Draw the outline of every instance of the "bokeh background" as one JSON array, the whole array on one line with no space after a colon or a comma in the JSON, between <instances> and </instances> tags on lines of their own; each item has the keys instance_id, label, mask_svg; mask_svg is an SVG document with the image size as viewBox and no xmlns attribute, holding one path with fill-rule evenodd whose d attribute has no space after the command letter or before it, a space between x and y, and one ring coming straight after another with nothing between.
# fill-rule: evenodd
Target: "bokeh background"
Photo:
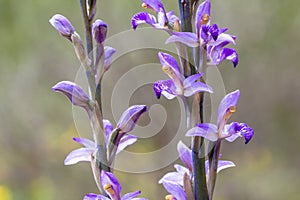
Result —
<instances>
[{"instance_id":1,"label":"bokeh background","mask_svg":"<svg viewBox=\"0 0 300 200\"><path fill-rule=\"evenodd\" d=\"M0 200L44 200L61 199L68 200L81 199L86 193L97 192L92 176L89 164L83 163L73 166L64 166L63 161L68 152L78 147L70 138L79 136L73 120L72 107L66 98L51 91L51 87L57 82L63 80L74 80L79 66L70 43L58 35L48 22L52 15L60 12L69 18L83 38L82 20L78 1L71 0L65 1L53 0L49 1L29 0L22 1L12 0L8 1L0 0L0 135ZM229 31L238 37L236 47L239 53L240 61L238 68L234 69L228 61L219 66L227 92L238 88L242 91L238 111L232 120L246 121L255 131L255 137L247 146L240 140L232 144L223 143L223 158L235 161L237 167L221 172L217 182L215 199L227 200L232 199L273 199L299 199L300 174L299 170L300 162L299 153L300 131L300 70L299 66L300 40L300 9L298 0L281 1L277 0L255 0L249 1L231 0L229 1L212 1L213 22L217 22L222 27L230 27ZM130 20L133 14L142 10L140 0L103 0L98 3L97 16L109 23L109 36L131 29ZM143 196L152 199L164 199L166 192L157 182L163 174L174 169L171 165L158 171L141 174L131 174L117 172L125 192L141 189ZM172 137L171 133L159 133L156 137L143 140L134 147L131 151L149 151L160 147ZM132 60L113 63L113 70L107 74L107 88L111 87L118 76L131 65ZM146 102L151 105L156 101L153 96L137 91L131 101L135 103ZM156 53L150 51L145 58L134 54L134 60L157 60ZM167 10L174 10L178 14L177 1L164 0ZM167 110L179 107L176 100L168 103L162 100ZM166 126L176 128L176 122L169 120ZM112 120L108 107L104 113ZM150 122L146 115L141 124ZM151 91L151 85L143 89Z\"/></svg>"}]
</instances>

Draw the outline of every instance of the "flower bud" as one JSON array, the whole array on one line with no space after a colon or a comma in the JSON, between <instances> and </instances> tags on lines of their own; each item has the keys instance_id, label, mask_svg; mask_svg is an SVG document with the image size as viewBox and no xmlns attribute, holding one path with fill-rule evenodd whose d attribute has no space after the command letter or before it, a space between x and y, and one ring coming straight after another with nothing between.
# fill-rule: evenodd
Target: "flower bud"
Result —
<instances>
[{"instance_id":1,"label":"flower bud","mask_svg":"<svg viewBox=\"0 0 300 200\"><path fill-rule=\"evenodd\" d=\"M99 19L97 20L93 23L92 29L92 33L94 38L97 42L98 43L103 43L105 41L107 33L108 26L107 25L105 22Z\"/></svg>"},{"instance_id":2,"label":"flower bud","mask_svg":"<svg viewBox=\"0 0 300 200\"><path fill-rule=\"evenodd\" d=\"M74 105L82 107L86 109L90 108L89 107L89 98L83 89L78 85L72 82L68 81L61 81L51 88L56 92L60 92L67 96L72 103Z\"/></svg>"},{"instance_id":3,"label":"flower bud","mask_svg":"<svg viewBox=\"0 0 300 200\"><path fill-rule=\"evenodd\" d=\"M52 26L63 36L69 39L70 41L71 33L72 35L75 31L74 27L72 25L68 19L62 15L58 14L57 14L53 16L49 21Z\"/></svg>"},{"instance_id":4,"label":"flower bud","mask_svg":"<svg viewBox=\"0 0 300 200\"><path fill-rule=\"evenodd\" d=\"M130 107L122 114L122 115L117 125L117 127L120 131L120 133L126 133L132 131L137 121L142 114L147 111L147 107L144 105L135 105Z\"/></svg>"}]
</instances>

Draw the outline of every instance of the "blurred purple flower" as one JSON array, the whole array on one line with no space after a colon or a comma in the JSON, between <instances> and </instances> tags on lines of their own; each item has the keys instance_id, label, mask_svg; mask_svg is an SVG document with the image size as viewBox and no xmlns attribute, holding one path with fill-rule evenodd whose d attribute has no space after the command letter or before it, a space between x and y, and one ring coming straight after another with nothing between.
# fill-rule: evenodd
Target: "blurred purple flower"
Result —
<instances>
[{"instance_id":1,"label":"blurred purple flower","mask_svg":"<svg viewBox=\"0 0 300 200\"><path fill-rule=\"evenodd\" d=\"M92 30L92 34L97 43L103 43L105 41L107 34L108 27L106 23L103 21L99 19L98 19L93 23Z\"/></svg>"},{"instance_id":2,"label":"blurred purple flower","mask_svg":"<svg viewBox=\"0 0 300 200\"><path fill-rule=\"evenodd\" d=\"M234 122L226 126L226 124L231 115L236 112L236 107L240 94L239 90L230 93L225 96L220 103L218 111L218 118L217 125L209 123L198 124L197 126L191 129L187 132L186 136L200 136L205 138L211 141L215 141L225 139L230 142L233 142L236 138L240 137L244 137L246 145L250 141L254 134L254 130L247 125L248 124L242 123Z\"/></svg>"},{"instance_id":3,"label":"blurred purple flower","mask_svg":"<svg viewBox=\"0 0 300 200\"><path fill-rule=\"evenodd\" d=\"M238 57L237 52L233 49L227 48L223 48L229 44L235 44L236 37L225 33L228 28L219 29L216 24L210 25L210 1L206 0L199 6L196 12L195 25L196 33L186 32L173 32L171 36L167 39L166 43L175 42L179 42L191 47L196 47L201 46L207 49L207 53L208 65L218 65L225 60L230 60L233 64L235 68L238 63Z\"/></svg>"},{"instance_id":4,"label":"blurred purple flower","mask_svg":"<svg viewBox=\"0 0 300 200\"><path fill-rule=\"evenodd\" d=\"M176 170L176 172L170 172L164 175L159 181L159 183L167 182L171 182L176 183L182 186L183 186L184 176L186 173L190 179L191 181L193 173L192 160L192 150L188 148L185 144L180 141L177 146L178 153L181 160L184 165L185 166L183 166L176 164L174 166ZM218 164L218 165L217 173L224 169L235 166L233 162L231 161L224 160L220 160ZM205 162L205 168L206 176L209 172L209 164L207 159Z\"/></svg>"},{"instance_id":5,"label":"blurred purple flower","mask_svg":"<svg viewBox=\"0 0 300 200\"><path fill-rule=\"evenodd\" d=\"M213 92L210 86L207 85L201 82L197 82L202 75L202 73L195 74L188 77L188 78L184 79L182 73L181 75L180 70L177 62L174 57L166 53L160 52L159 52L158 56L164 72L172 79L162 80L158 81L154 83L153 88L157 98L159 99L161 95L163 95L168 99L172 99L177 96L185 96L187 97L192 95L198 92L207 92L211 93Z\"/></svg>"},{"instance_id":6,"label":"blurred purple flower","mask_svg":"<svg viewBox=\"0 0 300 200\"><path fill-rule=\"evenodd\" d=\"M125 195L121 197L121 193L122 187L115 176L112 173L102 170L101 175L100 177L102 186L109 197L109 198L103 195L100 195L92 193L85 195L84 199L82 200L147 200L144 198L134 198L142 193L140 192L142 191L137 191L125 194Z\"/></svg>"},{"instance_id":7,"label":"blurred purple flower","mask_svg":"<svg viewBox=\"0 0 300 200\"><path fill-rule=\"evenodd\" d=\"M97 151L97 147L96 143L88 139L82 138L73 138L74 141L82 145L84 147L77 149L76 149L69 153L66 158L64 162L65 165L70 165L75 164L81 161L86 161L91 162L93 154ZM127 134L122 136L119 142L116 153L117 154L128 146L136 142L137 141L137 137L133 135L129 134ZM109 120L103 120L103 125L105 133L106 139L106 147L108 147L108 141L111 136L113 132L113 127Z\"/></svg>"},{"instance_id":8,"label":"blurred purple flower","mask_svg":"<svg viewBox=\"0 0 300 200\"><path fill-rule=\"evenodd\" d=\"M75 31L74 27L72 25L68 19L62 15L58 14L57 14L53 16L49 21L52 26L63 36L69 39L70 39L71 36Z\"/></svg>"},{"instance_id":9,"label":"blurred purple flower","mask_svg":"<svg viewBox=\"0 0 300 200\"><path fill-rule=\"evenodd\" d=\"M60 92L67 96L72 103L74 105L82 107L88 111L88 113L90 112L90 108L89 104L90 100L89 98L83 89L78 85L72 82L68 81L61 81L54 86L52 87L53 91L58 92Z\"/></svg>"},{"instance_id":10,"label":"blurred purple flower","mask_svg":"<svg viewBox=\"0 0 300 200\"><path fill-rule=\"evenodd\" d=\"M165 9L161 1L162 0L142 0L143 2L143 7L150 9L157 13L157 18L153 15L146 12L142 12L138 13L133 16L131 21L134 31L137 27L137 26L141 24L146 23L152 26L157 29L163 29L169 31L169 29L168 25L174 24L176 22L174 21L179 21L179 17L175 16L173 11L166 13Z\"/></svg>"},{"instance_id":11,"label":"blurred purple flower","mask_svg":"<svg viewBox=\"0 0 300 200\"><path fill-rule=\"evenodd\" d=\"M162 183L165 188L170 194L165 197L166 200L188 200L186 193L184 190L183 186L179 184L174 182L164 181Z\"/></svg>"}]
</instances>

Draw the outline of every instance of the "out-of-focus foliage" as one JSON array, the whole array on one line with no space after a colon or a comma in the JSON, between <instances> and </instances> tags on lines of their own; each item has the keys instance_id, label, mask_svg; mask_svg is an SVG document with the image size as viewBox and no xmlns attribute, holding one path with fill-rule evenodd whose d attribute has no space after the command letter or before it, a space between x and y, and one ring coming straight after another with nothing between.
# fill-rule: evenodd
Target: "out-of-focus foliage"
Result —
<instances>
[{"instance_id":1,"label":"out-of-focus foliage","mask_svg":"<svg viewBox=\"0 0 300 200\"><path fill-rule=\"evenodd\" d=\"M73 121L71 105L64 97L51 91L51 87L57 82L63 80L73 80L79 67L78 63L70 43L58 35L48 22L49 18L56 13L65 14L83 37L82 21L78 1L48 1L30 0L20 1L14 0L8 1L0 0L0 118L0 153L0 200L24 200L81 199L86 192L97 192L88 163L84 163L74 166L63 166L63 161L68 152L78 146L70 139L78 135ZM274 0L264 0L242 1L238 0L212 1L213 20L223 27L227 27L238 37L237 48L240 58L240 65L234 70L229 62L219 66L227 91L232 91L239 88L241 93L237 114L232 118L240 121L244 121L251 125L255 131L255 137L247 146L240 142L223 145L223 155L225 159L233 160L238 166L221 173L217 182L215 199L227 200L232 199L298 199L300 182L298 146L300 139L300 77L299 59L300 45L300 11L297 0L284 1ZM97 16L106 21L109 26L109 36L131 28L130 19L133 14L142 10L140 0L103 0L99 1ZM143 174L133 174L117 173L125 191L133 191L141 188L144 196L150 199L162 199L166 192L156 182L165 172L173 170L171 166L160 171ZM153 143L142 141L136 147L146 152L150 149L156 149L164 144L163 138L167 139L172 138L171 132L165 137L162 132ZM166 8L177 10L177 1L165 1ZM144 101L157 101L152 97L145 95L145 99L131 100L140 103ZM107 74L112 77L120 77L116 70ZM126 62L113 64L112 68L119 68L118 64L126 65ZM155 53L147 55L155 59ZM104 80L110 85L109 77ZM169 127L175 126L169 123Z\"/></svg>"}]
</instances>

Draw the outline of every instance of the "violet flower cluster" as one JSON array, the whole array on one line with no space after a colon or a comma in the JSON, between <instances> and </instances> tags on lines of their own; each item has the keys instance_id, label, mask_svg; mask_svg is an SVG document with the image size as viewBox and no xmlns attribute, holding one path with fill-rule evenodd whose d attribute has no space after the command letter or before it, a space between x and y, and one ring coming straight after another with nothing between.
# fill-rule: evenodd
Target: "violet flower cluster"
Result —
<instances>
[{"instance_id":1,"label":"violet flower cluster","mask_svg":"<svg viewBox=\"0 0 300 200\"><path fill-rule=\"evenodd\" d=\"M247 124L238 122L229 122L230 118L237 110L237 105L240 95L240 91L236 90L227 94L220 102L218 112L218 118L216 123L206 123L203 119L203 108L204 96L214 92L214 89L205 83L206 66L220 65L223 61L229 60L235 68L238 64L238 55L235 49L226 46L235 44L236 36L226 33L227 28L221 28L216 24L211 24L211 0L198 1L194 0L179 1L179 7L181 15L177 17L173 11L167 12L161 0L142 0L142 7L149 11L135 14L130 21L134 30L143 24L147 24L158 30L164 30L169 36L165 43L175 43L178 55L179 63L174 56L165 52L158 52L158 59L162 67L162 71L170 78L165 80L157 80L153 85L154 95L159 99L163 96L168 99L179 98L185 106L187 122L187 128L186 136L191 138L191 148L179 141L177 148L180 160L184 165L174 164L175 171L167 173L157 182L163 185L169 194L164 198L168 200L212 200L218 172L224 169L236 166L232 161L221 160L221 143L225 140L231 142L242 136L246 145L252 138L255 132ZM121 200L138 199L142 200L145 198L136 198L142 191L137 191L121 195L122 186L113 173L112 165L117 154L128 146L133 144L139 139L128 132L133 130L140 116L147 111L147 105L133 105L124 111L115 127L103 116L102 109L103 102L101 96L102 79L106 72L112 64L112 58L116 50L111 47L105 45L108 29L108 25L101 19L94 20L96 12L96 0L81 0L80 4L85 26L86 40L86 46L80 36L67 18L59 14L54 15L50 20L51 25L65 38L71 42L74 48L76 56L85 70L88 82L88 92L74 82L68 81L62 81L53 86L53 91L63 93L74 106L78 106L86 110L92 130L91 139L75 137L73 140L83 146L70 152L64 161L64 165L72 165L82 161L90 162L95 181L101 194L91 193L84 195L84 200ZM209 147L209 151L204 148L205 144ZM194 31L189 27L194 27ZM193 63L188 62L193 59Z\"/></svg>"},{"instance_id":2,"label":"violet flower cluster","mask_svg":"<svg viewBox=\"0 0 300 200\"><path fill-rule=\"evenodd\" d=\"M254 131L247 124L237 122L227 123L232 114L236 112L237 104L240 94L239 90L227 94L220 103L218 111L218 119L216 124L208 123L203 123L203 99L204 93L213 93L213 89L205 83L203 76L206 71L206 66L220 65L224 60L230 60L235 68L238 64L238 55L235 49L226 47L228 44L235 44L236 36L232 35L226 33L227 28L219 28L217 24L211 24L211 4L209 0L205 0L199 5L197 9L179 18L175 16L173 10L167 14L161 0L143 0L143 7L148 8L157 14L157 20L153 15L146 12L142 12L137 14L132 17L132 26L134 30L141 24L148 24L157 29L164 29L170 36L165 43L172 43L184 45L187 48L192 48L194 64L189 65L190 69L187 70L183 64L179 65L174 57L164 52L159 52L158 57L164 72L171 78L166 80L160 80L154 83L153 87L155 95L159 99L162 95L168 99L172 99L177 96L180 97L185 105L187 113L194 109L200 111L200 118L192 115L192 119L187 119L188 127L193 126L187 131L186 136L192 137L192 147L195 154L193 155L191 150L180 141L178 145L178 152L181 160L185 166L175 165L176 172L172 172L168 173L159 181L170 194L165 198L171 200L200 199L212 199L216 180L217 173L221 170L226 168L235 166L232 161L219 160L220 155L220 147L221 141L225 140L232 142L239 137L244 137L246 145L254 135ZM193 15L194 23L195 33L190 30L181 30L184 24L188 15ZM212 145L212 150L205 155L205 149L201 148L200 143L204 144L204 139ZM194 97L196 104L188 105L188 98ZM179 8L184 11L184 5ZM201 177L201 169L203 170L202 177ZM197 182L200 177L201 183ZM197 143L199 139L203 142ZM183 3L188 4L189 0ZM180 53L179 60L182 60ZM200 158L200 155L207 159ZM189 113L186 118L190 118ZM202 166L198 166L200 161ZM195 7L198 5L191 5Z\"/></svg>"}]
</instances>

